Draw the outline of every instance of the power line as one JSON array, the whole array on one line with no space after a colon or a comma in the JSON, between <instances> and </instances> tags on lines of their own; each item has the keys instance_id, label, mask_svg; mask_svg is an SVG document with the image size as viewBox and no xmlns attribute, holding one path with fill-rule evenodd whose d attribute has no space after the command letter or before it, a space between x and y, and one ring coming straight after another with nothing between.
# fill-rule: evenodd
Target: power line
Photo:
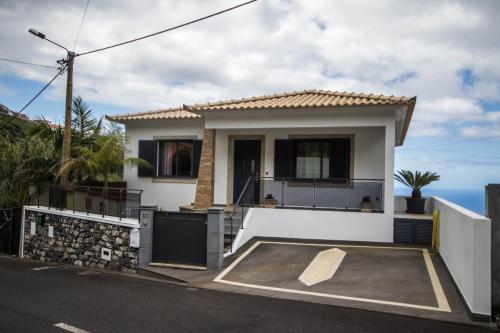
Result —
<instances>
[{"instance_id":1,"label":"power line","mask_svg":"<svg viewBox=\"0 0 500 333\"><path fill-rule=\"evenodd\" d=\"M86 15L90 0L87 0L87 1L82 19L80 23L80 24L76 37L73 49L74 52L76 49L76 47L79 37L84 21Z\"/></svg>"},{"instance_id":2,"label":"power line","mask_svg":"<svg viewBox=\"0 0 500 333\"><path fill-rule=\"evenodd\" d=\"M166 29L161 31L140 37L127 41L105 47L94 50L81 53L75 56L80 56L97 52L109 49L127 44L134 42L154 36L167 32L183 27L205 20L213 17L233 10L249 4L259 0L251 0L240 4L220 11L188 22Z\"/></svg>"},{"instance_id":3,"label":"power line","mask_svg":"<svg viewBox=\"0 0 500 333\"><path fill-rule=\"evenodd\" d=\"M55 69L59 69L58 67L54 66L39 64L28 62L17 60L0 57L0 60L21 64L30 65L35 66L48 68Z\"/></svg>"},{"instance_id":4,"label":"power line","mask_svg":"<svg viewBox=\"0 0 500 333\"><path fill-rule=\"evenodd\" d=\"M20 116L21 113L39 96L51 85L53 81L65 71L67 67L66 66L62 68L61 68L57 74L36 94L29 102L22 107L20 111L16 112L2 127L1 130L5 129L10 123Z\"/></svg>"}]
</instances>

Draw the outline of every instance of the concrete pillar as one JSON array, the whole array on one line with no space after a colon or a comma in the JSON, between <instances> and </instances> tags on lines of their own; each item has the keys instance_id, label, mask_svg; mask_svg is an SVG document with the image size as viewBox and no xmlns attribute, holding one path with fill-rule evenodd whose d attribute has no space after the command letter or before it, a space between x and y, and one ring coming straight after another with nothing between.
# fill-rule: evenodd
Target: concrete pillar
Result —
<instances>
[{"instance_id":1,"label":"concrete pillar","mask_svg":"<svg viewBox=\"0 0 500 333\"><path fill-rule=\"evenodd\" d=\"M211 207L214 201L214 181L215 159L215 129L205 129L204 134L199 168L195 199L195 209L207 209Z\"/></svg>"},{"instance_id":2,"label":"concrete pillar","mask_svg":"<svg viewBox=\"0 0 500 333\"><path fill-rule=\"evenodd\" d=\"M146 267L152 262L153 238L153 222L154 212L157 208L141 208L139 211L140 234L139 251L139 268Z\"/></svg>"},{"instance_id":3,"label":"concrete pillar","mask_svg":"<svg viewBox=\"0 0 500 333\"><path fill-rule=\"evenodd\" d=\"M491 280L492 286L491 285L492 295L492 307L494 313L500 313L500 184L488 184L486 187L486 207L485 211L486 215L491 221L491 272L492 276Z\"/></svg>"},{"instance_id":4,"label":"concrete pillar","mask_svg":"<svg viewBox=\"0 0 500 333\"><path fill-rule=\"evenodd\" d=\"M207 219L207 269L210 270L216 269L222 267L223 263L224 245L224 208L218 207L208 208Z\"/></svg>"}]
</instances>

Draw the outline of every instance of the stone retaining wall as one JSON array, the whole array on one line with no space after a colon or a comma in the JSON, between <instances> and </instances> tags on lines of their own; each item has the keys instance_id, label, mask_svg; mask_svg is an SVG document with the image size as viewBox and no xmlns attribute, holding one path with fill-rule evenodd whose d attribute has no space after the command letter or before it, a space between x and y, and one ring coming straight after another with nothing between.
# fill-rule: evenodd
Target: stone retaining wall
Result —
<instances>
[{"instance_id":1,"label":"stone retaining wall","mask_svg":"<svg viewBox=\"0 0 500 333\"><path fill-rule=\"evenodd\" d=\"M59 262L73 265L120 271L136 271L138 266L139 248L129 247L129 242L131 227L94 221L80 218L57 215L57 212L47 213L25 210L23 254L25 258L49 262ZM111 250L111 260L101 259L101 251L103 247ZM37 222L37 215L45 215L45 220L43 224ZM32 235L32 222L36 223L36 233Z\"/></svg>"}]
</instances>

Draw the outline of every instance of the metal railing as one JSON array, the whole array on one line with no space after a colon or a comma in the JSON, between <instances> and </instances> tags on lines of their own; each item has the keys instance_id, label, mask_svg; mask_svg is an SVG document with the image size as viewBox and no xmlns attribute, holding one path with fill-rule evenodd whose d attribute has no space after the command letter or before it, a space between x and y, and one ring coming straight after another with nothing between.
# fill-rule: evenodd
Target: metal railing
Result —
<instances>
[{"instance_id":1,"label":"metal railing","mask_svg":"<svg viewBox=\"0 0 500 333\"><path fill-rule=\"evenodd\" d=\"M299 178L275 177L260 177L258 181L262 195L261 204L278 208L292 208L338 210L361 211L383 212L384 208L384 179L361 179L349 178L343 179L333 178L323 179L313 178L309 179Z\"/></svg>"},{"instance_id":2,"label":"metal railing","mask_svg":"<svg viewBox=\"0 0 500 333\"><path fill-rule=\"evenodd\" d=\"M232 252L235 235L237 231L244 228L243 222L249 209L253 206L279 208L355 211L383 213L384 209L384 179L356 179L352 178L342 179L333 178L325 179L310 178L312 179L277 177L251 177L247 180L241 193L225 219L225 230L230 229L224 233L229 236L230 248ZM259 198L255 197L255 186L259 186Z\"/></svg>"},{"instance_id":3,"label":"metal railing","mask_svg":"<svg viewBox=\"0 0 500 333\"><path fill-rule=\"evenodd\" d=\"M232 251L235 234L235 230L244 229L243 222L248 211L249 207L252 207L255 201L255 185L256 177L250 176L247 180L243 188L243 189L235 203L234 203L230 212L225 218L225 228L229 227L230 246L230 250ZM227 234L226 229L224 234Z\"/></svg>"},{"instance_id":4,"label":"metal railing","mask_svg":"<svg viewBox=\"0 0 500 333\"><path fill-rule=\"evenodd\" d=\"M73 186L66 190L60 186L49 186L51 187L36 191L29 196L28 205L47 207L49 209L70 210L74 212L84 212L88 215L93 214L97 214L103 217L108 216L118 217L119 219L126 218L138 219L138 210L141 205L141 197L143 190L111 187L81 186Z\"/></svg>"}]
</instances>

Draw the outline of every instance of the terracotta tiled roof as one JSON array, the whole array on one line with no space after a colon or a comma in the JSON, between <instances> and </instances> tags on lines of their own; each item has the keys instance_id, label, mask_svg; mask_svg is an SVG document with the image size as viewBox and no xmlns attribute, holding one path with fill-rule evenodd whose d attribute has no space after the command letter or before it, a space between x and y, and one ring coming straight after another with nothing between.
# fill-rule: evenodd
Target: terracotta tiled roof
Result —
<instances>
[{"instance_id":1,"label":"terracotta tiled roof","mask_svg":"<svg viewBox=\"0 0 500 333\"><path fill-rule=\"evenodd\" d=\"M281 109L300 108L335 107L364 106L393 105L403 105L414 106L417 97L400 97L380 95L343 92L319 90L304 90L306 91L293 92L239 99L220 101L210 103L196 104L185 106L182 108L176 108L146 112L113 116L107 118L113 121L135 120L142 119L161 119L184 118L197 118L201 117L193 112L201 111L234 110Z\"/></svg>"},{"instance_id":2,"label":"terracotta tiled roof","mask_svg":"<svg viewBox=\"0 0 500 333\"><path fill-rule=\"evenodd\" d=\"M124 114L113 116L105 116L109 120L118 122L128 120L147 120L170 119L175 119L198 118L202 118L200 115L187 111L181 108L173 108L169 109L165 109L153 111L143 112Z\"/></svg>"},{"instance_id":3,"label":"terracotta tiled roof","mask_svg":"<svg viewBox=\"0 0 500 333\"><path fill-rule=\"evenodd\" d=\"M281 108L297 108L320 107L353 106L392 105L405 105L410 103L414 98L378 95L318 90L306 90L304 91L278 94L232 100L201 104L195 104L189 107L194 111L238 109L258 109Z\"/></svg>"}]
</instances>

